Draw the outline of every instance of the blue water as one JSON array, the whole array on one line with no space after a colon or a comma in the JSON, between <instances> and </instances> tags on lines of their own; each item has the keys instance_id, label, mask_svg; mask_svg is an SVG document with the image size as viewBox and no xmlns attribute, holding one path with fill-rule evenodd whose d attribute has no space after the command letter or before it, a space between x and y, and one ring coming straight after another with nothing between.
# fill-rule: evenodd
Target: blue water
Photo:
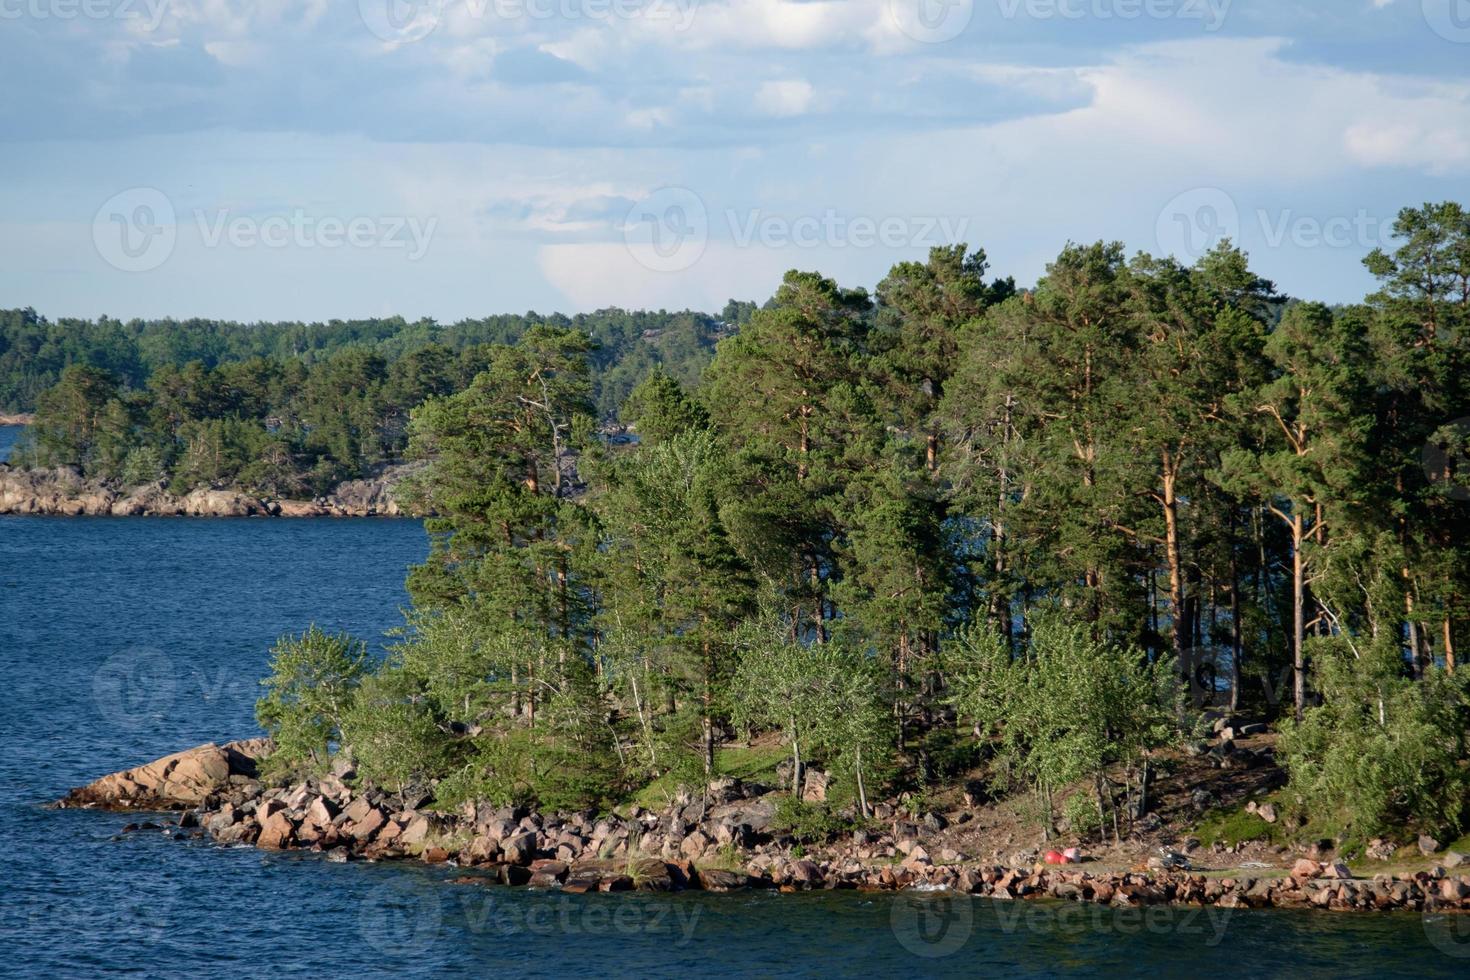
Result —
<instances>
[{"instance_id":1,"label":"blue water","mask_svg":"<svg viewBox=\"0 0 1470 980\"><path fill-rule=\"evenodd\" d=\"M7 461L15 444L25 430L26 426L14 426L6 425L0 427L0 462Z\"/></svg>"},{"instance_id":2,"label":"blue water","mask_svg":"<svg viewBox=\"0 0 1470 980\"><path fill-rule=\"evenodd\" d=\"M253 735L252 706L272 639L313 622L375 638L400 621L403 568L426 552L416 521L0 518L0 676L7 687L0 747L0 974L23 976L240 976L263 977L564 975L663 976L725 975L1147 976L1442 977L1470 975L1470 932L1435 918L1214 910L1117 911L1078 905L1043 906L945 897L827 893L796 895L571 896L450 884L454 869L324 862L314 857L174 841L157 832L114 838L128 816L44 809L41 804L96 776L201 742Z\"/></svg>"}]
</instances>

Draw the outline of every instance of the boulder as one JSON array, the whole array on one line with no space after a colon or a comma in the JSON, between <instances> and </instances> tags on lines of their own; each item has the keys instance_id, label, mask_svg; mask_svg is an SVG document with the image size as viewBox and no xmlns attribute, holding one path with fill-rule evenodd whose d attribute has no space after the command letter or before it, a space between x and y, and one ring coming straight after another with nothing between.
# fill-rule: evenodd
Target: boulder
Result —
<instances>
[{"instance_id":1,"label":"boulder","mask_svg":"<svg viewBox=\"0 0 1470 980\"><path fill-rule=\"evenodd\" d=\"M766 797L710 807L706 821L723 822L749 827L752 833L761 834L768 833L775 814L775 804Z\"/></svg>"},{"instance_id":2,"label":"boulder","mask_svg":"<svg viewBox=\"0 0 1470 980\"><path fill-rule=\"evenodd\" d=\"M831 778L828 773L809 768L805 770L802 789L802 799L807 802L826 802L828 791Z\"/></svg>"},{"instance_id":3,"label":"boulder","mask_svg":"<svg viewBox=\"0 0 1470 980\"><path fill-rule=\"evenodd\" d=\"M1366 856L1372 860L1387 861L1392 859L1397 849L1393 843L1379 838L1375 838L1369 841L1365 851Z\"/></svg>"},{"instance_id":4,"label":"boulder","mask_svg":"<svg viewBox=\"0 0 1470 980\"><path fill-rule=\"evenodd\" d=\"M229 517L264 516L269 514L269 508L259 499L234 490L200 488L187 493L180 501L182 512L190 516Z\"/></svg>"},{"instance_id":5,"label":"boulder","mask_svg":"<svg viewBox=\"0 0 1470 980\"><path fill-rule=\"evenodd\" d=\"M1296 860L1291 870L1291 877L1301 882L1319 877L1322 873L1322 867L1318 862L1304 858Z\"/></svg>"},{"instance_id":6,"label":"boulder","mask_svg":"<svg viewBox=\"0 0 1470 980\"><path fill-rule=\"evenodd\" d=\"M430 822L427 816L423 814L413 814L408 821L399 838L401 845L410 847L423 843L427 837L430 829Z\"/></svg>"},{"instance_id":7,"label":"boulder","mask_svg":"<svg viewBox=\"0 0 1470 980\"><path fill-rule=\"evenodd\" d=\"M141 485L133 488L113 503L110 512L113 516L175 516L184 513L180 499L167 492L164 482L157 482Z\"/></svg>"},{"instance_id":8,"label":"boulder","mask_svg":"<svg viewBox=\"0 0 1470 980\"><path fill-rule=\"evenodd\" d=\"M396 516L404 513L394 496L397 485L417 469L421 468L421 463L381 467L365 479L347 481L337 486L325 502L331 513L346 516Z\"/></svg>"},{"instance_id":9,"label":"boulder","mask_svg":"<svg viewBox=\"0 0 1470 980\"><path fill-rule=\"evenodd\" d=\"M535 856L536 846L536 840L534 835L528 832L523 832L511 836L500 842L500 847L503 859L506 863L516 865L529 865Z\"/></svg>"},{"instance_id":10,"label":"boulder","mask_svg":"<svg viewBox=\"0 0 1470 980\"><path fill-rule=\"evenodd\" d=\"M1440 850L1441 845L1439 841L1427 835L1420 835L1417 841L1417 845L1420 852L1425 857L1431 856Z\"/></svg>"},{"instance_id":11,"label":"boulder","mask_svg":"<svg viewBox=\"0 0 1470 980\"><path fill-rule=\"evenodd\" d=\"M710 839L701 831L695 830L684 838L680 845L680 853L690 860L695 860L704 855L711 845Z\"/></svg>"},{"instance_id":12,"label":"boulder","mask_svg":"<svg viewBox=\"0 0 1470 980\"><path fill-rule=\"evenodd\" d=\"M336 806L323 797L315 797L306 808L305 815L303 819L304 824L323 830L331 826L337 812Z\"/></svg>"},{"instance_id":13,"label":"boulder","mask_svg":"<svg viewBox=\"0 0 1470 980\"><path fill-rule=\"evenodd\" d=\"M349 802L345 809L341 811L341 818L344 823L350 825L362 821L374 807L366 795L355 798Z\"/></svg>"},{"instance_id":14,"label":"boulder","mask_svg":"<svg viewBox=\"0 0 1470 980\"><path fill-rule=\"evenodd\" d=\"M534 888L550 888L558 885L566 879L570 869L568 864L557 860L543 859L532 862L530 868L531 876L527 884Z\"/></svg>"},{"instance_id":15,"label":"boulder","mask_svg":"<svg viewBox=\"0 0 1470 980\"><path fill-rule=\"evenodd\" d=\"M516 834L518 830L518 823L506 817L496 817L477 823L477 834L498 842L502 841Z\"/></svg>"},{"instance_id":16,"label":"boulder","mask_svg":"<svg viewBox=\"0 0 1470 980\"><path fill-rule=\"evenodd\" d=\"M309 500L281 500L275 502L272 509L276 516L287 517L317 517L330 515L331 511L325 506Z\"/></svg>"},{"instance_id":17,"label":"boulder","mask_svg":"<svg viewBox=\"0 0 1470 980\"><path fill-rule=\"evenodd\" d=\"M255 776L256 761L268 754L272 745L267 738L220 744L209 743L165 757L135 768L105 776L85 786L72 790L58 805L64 807L92 807L108 809L193 809L229 787L231 776Z\"/></svg>"},{"instance_id":18,"label":"boulder","mask_svg":"<svg viewBox=\"0 0 1470 980\"><path fill-rule=\"evenodd\" d=\"M804 859L793 862L788 869L792 881L798 884L812 886L820 886L824 879L822 869L814 861Z\"/></svg>"},{"instance_id":19,"label":"boulder","mask_svg":"<svg viewBox=\"0 0 1470 980\"><path fill-rule=\"evenodd\" d=\"M726 892L749 887L751 879L745 872L714 868L699 868L696 873L695 880L699 888L713 892Z\"/></svg>"},{"instance_id":20,"label":"boulder","mask_svg":"<svg viewBox=\"0 0 1470 980\"><path fill-rule=\"evenodd\" d=\"M274 813L263 823L256 843L259 848L278 850L288 848L292 843L296 829L286 810L279 810Z\"/></svg>"},{"instance_id":21,"label":"boulder","mask_svg":"<svg viewBox=\"0 0 1470 980\"><path fill-rule=\"evenodd\" d=\"M387 815L379 808L368 805L364 814L360 819L345 823L342 829L346 835L365 842L378 836L388 823Z\"/></svg>"},{"instance_id":22,"label":"boulder","mask_svg":"<svg viewBox=\"0 0 1470 980\"><path fill-rule=\"evenodd\" d=\"M463 853L463 858L466 863L475 864L486 864L495 861L500 855L500 846L497 840L482 836L476 836Z\"/></svg>"}]
</instances>

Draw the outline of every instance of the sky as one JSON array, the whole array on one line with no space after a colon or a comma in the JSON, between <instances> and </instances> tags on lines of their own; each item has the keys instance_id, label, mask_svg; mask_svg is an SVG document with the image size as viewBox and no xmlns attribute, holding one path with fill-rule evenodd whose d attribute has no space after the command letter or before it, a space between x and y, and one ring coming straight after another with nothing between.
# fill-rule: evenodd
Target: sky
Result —
<instances>
[{"instance_id":1,"label":"sky","mask_svg":"<svg viewBox=\"0 0 1470 980\"><path fill-rule=\"evenodd\" d=\"M729 298L765 300L788 268L817 270L848 286L874 286L892 265L954 242L985 249L994 272L1031 285L1066 242L1108 240L1189 262L1224 236L1244 246L1256 270L1293 296L1350 303L1374 287L1360 259L1390 237L1400 207L1470 196L1470 0L0 0L0 308L32 306L43 315L308 320L393 315L451 320L503 312L574 312L609 307L719 310Z\"/></svg>"}]
</instances>

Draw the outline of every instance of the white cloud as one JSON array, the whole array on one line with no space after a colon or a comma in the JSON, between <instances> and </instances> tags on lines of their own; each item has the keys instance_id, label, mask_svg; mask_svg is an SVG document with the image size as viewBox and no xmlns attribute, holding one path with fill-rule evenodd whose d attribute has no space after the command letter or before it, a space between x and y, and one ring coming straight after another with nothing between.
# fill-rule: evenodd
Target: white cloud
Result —
<instances>
[{"instance_id":1,"label":"white cloud","mask_svg":"<svg viewBox=\"0 0 1470 980\"><path fill-rule=\"evenodd\" d=\"M804 79L788 79L762 82L755 95L755 104L758 110L767 115L782 118L802 115L808 112L812 105L814 93L812 85Z\"/></svg>"},{"instance_id":2,"label":"white cloud","mask_svg":"<svg viewBox=\"0 0 1470 980\"><path fill-rule=\"evenodd\" d=\"M615 305L627 308L654 308L719 310L729 298L765 297L771 293L788 267L806 263L779 251L743 248L726 243L710 243L701 258L691 268L677 272L659 272L641 265L621 242L544 245L536 251L538 267L550 283L560 291L575 308L585 310Z\"/></svg>"}]
</instances>

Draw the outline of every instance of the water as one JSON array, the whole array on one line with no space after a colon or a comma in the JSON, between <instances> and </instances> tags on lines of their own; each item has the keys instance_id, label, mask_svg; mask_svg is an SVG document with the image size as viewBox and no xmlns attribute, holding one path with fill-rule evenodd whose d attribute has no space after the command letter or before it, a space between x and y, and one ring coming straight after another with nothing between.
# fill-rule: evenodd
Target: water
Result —
<instances>
[{"instance_id":1,"label":"water","mask_svg":"<svg viewBox=\"0 0 1470 980\"><path fill-rule=\"evenodd\" d=\"M266 976L669 975L807 976L915 974L946 976L1201 976L1228 967L1232 976L1464 976L1470 973L1470 932L1460 938L1443 920L1418 917L1209 910L1116 911L1088 906L999 903L955 897L823 893L808 895L573 896L451 884L454 868L326 863L316 857L174 841L157 832L114 838L128 816L42 808L72 785L194 744L253 734L252 706L272 639L313 622L375 638L399 622L404 567L425 554L424 534L414 521L2 518L0 522L0 672L7 687L0 755L0 973L24 976Z\"/></svg>"},{"instance_id":2,"label":"water","mask_svg":"<svg viewBox=\"0 0 1470 980\"><path fill-rule=\"evenodd\" d=\"M7 461L17 441L25 430L26 426L2 425L0 429L0 462Z\"/></svg>"}]
</instances>

